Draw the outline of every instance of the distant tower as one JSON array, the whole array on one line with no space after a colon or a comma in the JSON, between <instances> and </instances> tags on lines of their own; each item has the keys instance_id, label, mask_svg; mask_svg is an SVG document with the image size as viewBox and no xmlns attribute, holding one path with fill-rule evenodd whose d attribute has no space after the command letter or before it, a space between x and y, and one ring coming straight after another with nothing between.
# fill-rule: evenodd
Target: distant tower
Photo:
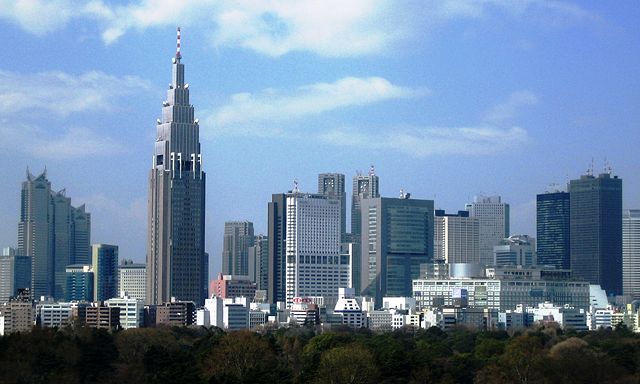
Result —
<instances>
[{"instance_id":1,"label":"distant tower","mask_svg":"<svg viewBox=\"0 0 640 384\"><path fill-rule=\"evenodd\" d=\"M207 260L204 248L205 212L205 173L203 173L198 121L194 116L194 108L189 103L189 85L184 82L184 66L181 62L180 43L180 30L178 27L178 44L172 67L172 80L162 110L162 118L158 121L152 168L150 172L149 181L148 218L147 289L146 300L148 304L161 304L170 301L171 297L185 301L193 301L198 304L203 304L206 293Z\"/></svg>"},{"instance_id":2,"label":"distant tower","mask_svg":"<svg viewBox=\"0 0 640 384\"><path fill-rule=\"evenodd\" d=\"M37 298L44 296L53 296L54 292L53 228L53 208L51 204L51 183L47 180L46 171L36 177L27 170L27 180L22 183L20 221L18 225L18 254L32 257L32 283L31 296Z\"/></svg>"},{"instance_id":3,"label":"distant tower","mask_svg":"<svg viewBox=\"0 0 640 384\"><path fill-rule=\"evenodd\" d=\"M584 175L576 180L571 180L569 184L570 204L570 235L571 269L575 276L586 280L593 284L598 284L610 295L622 295L622 179L607 173L602 173L596 177L590 174Z\"/></svg>"},{"instance_id":4,"label":"distant tower","mask_svg":"<svg viewBox=\"0 0 640 384\"><path fill-rule=\"evenodd\" d=\"M340 206L337 200L319 194L299 193L287 194L286 201L286 303L289 308L295 297L324 297L326 306L332 308L338 300L338 288L349 286L350 274L350 262L348 257L340 257Z\"/></svg>"},{"instance_id":5,"label":"distant tower","mask_svg":"<svg viewBox=\"0 0 640 384\"><path fill-rule=\"evenodd\" d=\"M435 210L434 227L434 259L443 261L447 263L479 263L479 220L475 217L469 217L469 211L460 211L456 214L446 214L444 210Z\"/></svg>"},{"instance_id":6,"label":"distant tower","mask_svg":"<svg viewBox=\"0 0 640 384\"><path fill-rule=\"evenodd\" d=\"M499 245L501 241L509 236L509 205L502 202L500 196L477 196L472 203L466 204L465 209L470 212L470 217L477 217L479 221L480 249L480 263L487 265L492 265L494 260L493 249L494 245Z\"/></svg>"},{"instance_id":7,"label":"distant tower","mask_svg":"<svg viewBox=\"0 0 640 384\"><path fill-rule=\"evenodd\" d=\"M412 279L420 278L420 265L433 263L434 251L434 200L425 200L402 198L373 198L361 200L362 206L361 217L364 225L369 229L361 234L361 244L367 245L362 247L361 268L361 294L371 297L375 297L376 307L380 307L384 296L412 296Z\"/></svg>"},{"instance_id":8,"label":"distant tower","mask_svg":"<svg viewBox=\"0 0 640 384\"><path fill-rule=\"evenodd\" d=\"M367 175L363 175L359 173L353 177L351 211L351 234L350 238L353 243L352 247L353 267L353 287L358 295L362 292L360 291L365 288L367 284L365 280L362 280L365 272L360 269L367 263L361 259L363 253L361 243L361 206L363 199L368 199L379 198L379 178L375 173L375 169L372 164Z\"/></svg>"},{"instance_id":9,"label":"distant tower","mask_svg":"<svg viewBox=\"0 0 640 384\"><path fill-rule=\"evenodd\" d=\"M232 221L225 222L223 242L222 261L222 275L236 275L249 276L249 248L253 246L255 238L254 233L253 223L248 221Z\"/></svg>"},{"instance_id":10,"label":"distant tower","mask_svg":"<svg viewBox=\"0 0 640 384\"><path fill-rule=\"evenodd\" d=\"M92 244L92 268L94 275L94 301L104 301L115 297L119 297L118 286L118 246L105 244Z\"/></svg>"},{"instance_id":11,"label":"distant tower","mask_svg":"<svg viewBox=\"0 0 640 384\"><path fill-rule=\"evenodd\" d=\"M625 210L623 214L622 232L623 240L623 290L625 295L629 295L635 300L640 299L640 209L633 209L631 210Z\"/></svg>"},{"instance_id":12,"label":"distant tower","mask_svg":"<svg viewBox=\"0 0 640 384\"><path fill-rule=\"evenodd\" d=\"M21 217L18 227L18 254L32 257L31 279L32 287L31 292L37 300L42 296L52 297L56 299L64 299L66 287L66 266L74 263L88 261L88 257L90 245L90 214L85 211L84 205L78 208L73 207L64 189L58 192L51 191L51 183L46 179L46 169L42 174L36 177L27 170L27 181L23 182L22 191Z\"/></svg>"},{"instance_id":13,"label":"distant tower","mask_svg":"<svg viewBox=\"0 0 640 384\"><path fill-rule=\"evenodd\" d=\"M333 199L337 199L340 203L341 234L341 241L346 241L346 203L345 180L344 174L336 173L322 173L318 175L318 193Z\"/></svg>"},{"instance_id":14,"label":"distant tower","mask_svg":"<svg viewBox=\"0 0 640 384\"><path fill-rule=\"evenodd\" d=\"M552 192L537 195L536 201L537 259L538 265L552 265L560 269L570 269L570 194L567 192Z\"/></svg>"}]
</instances>

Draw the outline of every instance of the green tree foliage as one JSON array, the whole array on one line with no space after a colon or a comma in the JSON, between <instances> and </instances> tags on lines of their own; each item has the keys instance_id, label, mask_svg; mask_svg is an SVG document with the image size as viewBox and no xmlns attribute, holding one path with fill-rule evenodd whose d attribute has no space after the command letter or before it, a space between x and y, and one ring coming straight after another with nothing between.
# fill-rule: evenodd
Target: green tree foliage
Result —
<instances>
[{"instance_id":1,"label":"green tree foliage","mask_svg":"<svg viewBox=\"0 0 640 384\"><path fill-rule=\"evenodd\" d=\"M133 329L115 332L78 327L58 329L39 329L0 337L0 383L293 383L606 383L640 383L640 337L627 329L603 330L592 332L565 332L553 325L509 335L505 332L477 332L461 329L445 332L437 328L422 330L403 329L392 332L375 333L365 330L350 330L328 331L317 328L296 327L264 330L260 333L245 331L227 333L218 328L188 327Z\"/></svg>"},{"instance_id":2,"label":"green tree foliage","mask_svg":"<svg viewBox=\"0 0 640 384\"><path fill-rule=\"evenodd\" d=\"M322 354L314 382L318 383L339 384L363 384L376 383L378 376L378 368L372 355L364 346L354 343L349 345L336 347L326 351Z\"/></svg>"}]
</instances>

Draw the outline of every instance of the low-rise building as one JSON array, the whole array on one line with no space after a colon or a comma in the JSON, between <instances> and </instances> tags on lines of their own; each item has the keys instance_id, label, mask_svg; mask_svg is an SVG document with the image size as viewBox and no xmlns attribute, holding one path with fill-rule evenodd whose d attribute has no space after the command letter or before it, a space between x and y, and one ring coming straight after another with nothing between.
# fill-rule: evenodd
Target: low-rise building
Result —
<instances>
[{"instance_id":1,"label":"low-rise building","mask_svg":"<svg viewBox=\"0 0 640 384\"><path fill-rule=\"evenodd\" d=\"M37 316L36 323L43 327L61 327L69 325L72 319L72 303L42 302L37 304L36 309Z\"/></svg>"},{"instance_id":2,"label":"low-rise building","mask_svg":"<svg viewBox=\"0 0 640 384\"><path fill-rule=\"evenodd\" d=\"M141 300L136 298L130 297L123 292L119 298L114 298L110 299L105 302L106 306L111 307L116 307L120 308L119 315L120 326L124 329L126 329L142 327L144 323L144 302Z\"/></svg>"}]
</instances>

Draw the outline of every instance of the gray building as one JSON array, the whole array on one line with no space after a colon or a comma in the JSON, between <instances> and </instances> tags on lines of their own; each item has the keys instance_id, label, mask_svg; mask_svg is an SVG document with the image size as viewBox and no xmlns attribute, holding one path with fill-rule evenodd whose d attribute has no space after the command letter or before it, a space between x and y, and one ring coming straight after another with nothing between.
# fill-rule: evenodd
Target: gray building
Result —
<instances>
[{"instance_id":1,"label":"gray building","mask_svg":"<svg viewBox=\"0 0 640 384\"><path fill-rule=\"evenodd\" d=\"M162 117L158 121L152 168L149 175L147 278L147 289L146 300L148 304L158 304L169 302L172 297L185 301L192 301L201 305L204 301L207 289L205 282L208 274L205 247L205 188L206 180L202 165L198 120L194 116L194 108L189 102L189 86L185 81L183 65L179 45L172 66L172 80L167 93L167 99L163 102ZM181 33L178 29L178 41Z\"/></svg>"},{"instance_id":2,"label":"gray building","mask_svg":"<svg viewBox=\"0 0 640 384\"><path fill-rule=\"evenodd\" d=\"M519 265L524 266L529 266L536 265L535 240L527 235L513 235L503 240L499 245L494 246L494 265L499 266L515 266Z\"/></svg>"},{"instance_id":3,"label":"gray building","mask_svg":"<svg viewBox=\"0 0 640 384\"><path fill-rule=\"evenodd\" d=\"M88 257L90 245L90 214L85 211L84 205L76 208L71 205L71 199L67 197L65 189L55 193L51 188L51 183L46 179L46 169L42 174L36 177L27 170L27 179L22 185L20 221L18 227L18 254L32 257L32 288L31 292L35 297L48 296L60 299L65 297L66 277L65 269L67 265L88 261Z\"/></svg>"},{"instance_id":4,"label":"gray building","mask_svg":"<svg viewBox=\"0 0 640 384\"><path fill-rule=\"evenodd\" d=\"M623 241L623 293L630 296L635 300L640 299L640 210L636 209L623 211L622 233Z\"/></svg>"},{"instance_id":5,"label":"gray building","mask_svg":"<svg viewBox=\"0 0 640 384\"><path fill-rule=\"evenodd\" d=\"M479 245L480 259L480 263L490 266L493 262L493 247L500 244L501 241L509 236L510 226L510 208L508 204L502 202L500 196L476 196L473 202L466 204L465 209L470 212L470 217L477 217L479 221L479 231L480 241Z\"/></svg>"},{"instance_id":6,"label":"gray building","mask_svg":"<svg viewBox=\"0 0 640 384\"><path fill-rule=\"evenodd\" d=\"M622 179L607 173L603 173L596 177L590 174L584 175L576 180L571 180L569 184L570 202L570 236L571 268L576 276L586 280L593 284L598 284L610 295L622 295Z\"/></svg>"},{"instance_id":7,"label":"gray building","mask_svg":"<svg viewBox=\"0 0 640 384\"><path fill-rule=\"evenodd\" d=\"M318 193L333 199L337 199L340 203L341 234L341 241L346 241L346 203L345 180L344 174L336 173L322 173L318 175Z\"/></svg>"},{"instance_id":8,"label":"gray building","mask_svg":"<svg viewBox=\"0 0 640 384\"><path fill-rule=\"evenodd\" d=\"M248 221L231 221L225 223L224 229L222 259L222 274L227 275L234 275L249 276L249 248L253 246L255 240L253 223Z\"/></svg>"},{"instance_id":9,"label":"gray building","mask_svg":"<svg viewBox=\"0 0 640 384\"><path fill-rule=\"evenodd\" d=\"M456 214L448 214L443 210L435 210L434 227L434 259L438 260L442 260L447 263L479 263L479 220L475 217L469 217L469 211L460 211Z\"/></svg>"},{"instance_id":10,"label":"gray building","mask_svg":"<svg viewBox=\"0 0 640 384\"><path fill-rule=\"evenodd\" d=\"M536 249L538 265L552 265L560 269L570 269L570 194L567 192L553 192L551 193L538 194L536 200L536 224L537 240Z\"/></svg>"},{"instance_id":11,"label":"gray building","mask_svg":"<svg viewBox=\"0 0 640 384\"><path fill-rule=\"evenodd\" d=\"M381 305L381 301L384 296L411 296L411 280L420 277L420 264L433 263L434 249L434 202L430 200L423 200L404 198L372 198L361 200L361 218L363 229L361 236L362 251L361 266L362 295L372 296L376 298L376 306Z\"/></svg>"},{"instance_id":12,"label":"gray building","mask_svg":"<svg viewBox=\"0 0 640 384\"><path fill-rule=\"evenodd\" d=\"M250 268L249 275L257 285L257 289L266 291L268 286L268 266L269 268L268 260L269 242L267 236L260 234L255 236L254 245L249 248L249 252ZM251 267L253 264L253 271Z\"/></svg>"},{"instance_id":13,"label":"gray building","mask_svg":"<svg viewBox=\"0 0 640 384\"><path fill-rule=\"evenodd\" d=\"M365 262L362 258L361 233L361 203L362 199L379 198L379 178L375 173L375 169L372 164L369 171L366 175L359 173L353 177L351 211L351 232L348 241L353 242L352 251L353 259L352 263L353 267L353 287L355 288L356 294L360 294L362 290L366 288L366 281L361 279L363 272L361 269Z\"/></svg>"},{"instance_id":14,"label":"gray building","mask_svg":"<svg viewBox=\"0 0 640 384\"><path fill-rule=\"evenodd\" d=\"M0 256L0 303L8 301L12 297L16 296L19 289L27 288L31 288L31 257L27 256L20 256L15 254L12 254Z\"/></svg>"},{"instance_id":15,"label":"gray building","mask_svg":"<svg viewBox=\"0 0 640 384\"><path fill-rule=\"evenodd\" d=\"M466 304L470 307L481 307L502 310L512 310L521 304L525 306L535 306L546 301L559 305L567 304L578 308L589 309L589 285L587 281L573 279L569 270L561 270L537 267L509 267L488 267L484 276L460 277L430 277L413 280L413 295L416 299L416 305L419 310L432 307L453 306L457 292L466 291Z\"/></svg>"}]
</instances>

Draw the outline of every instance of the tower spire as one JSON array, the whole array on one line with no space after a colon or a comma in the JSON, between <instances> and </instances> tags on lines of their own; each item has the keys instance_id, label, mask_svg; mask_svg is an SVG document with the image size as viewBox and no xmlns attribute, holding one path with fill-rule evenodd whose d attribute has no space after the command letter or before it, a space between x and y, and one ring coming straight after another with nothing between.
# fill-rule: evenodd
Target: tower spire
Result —
<instances>
[{"instance_id":1,"label":"tower spire","mask_svg":"<svg viewBox=\"0 0 640 384\"><path fill-rule=\"evenodd\" d=\"M177 27L177 48L175 57L178 62L181 58L180 45L181 34L181 31L180 27Z\"/></svg>"}]
</instances>

